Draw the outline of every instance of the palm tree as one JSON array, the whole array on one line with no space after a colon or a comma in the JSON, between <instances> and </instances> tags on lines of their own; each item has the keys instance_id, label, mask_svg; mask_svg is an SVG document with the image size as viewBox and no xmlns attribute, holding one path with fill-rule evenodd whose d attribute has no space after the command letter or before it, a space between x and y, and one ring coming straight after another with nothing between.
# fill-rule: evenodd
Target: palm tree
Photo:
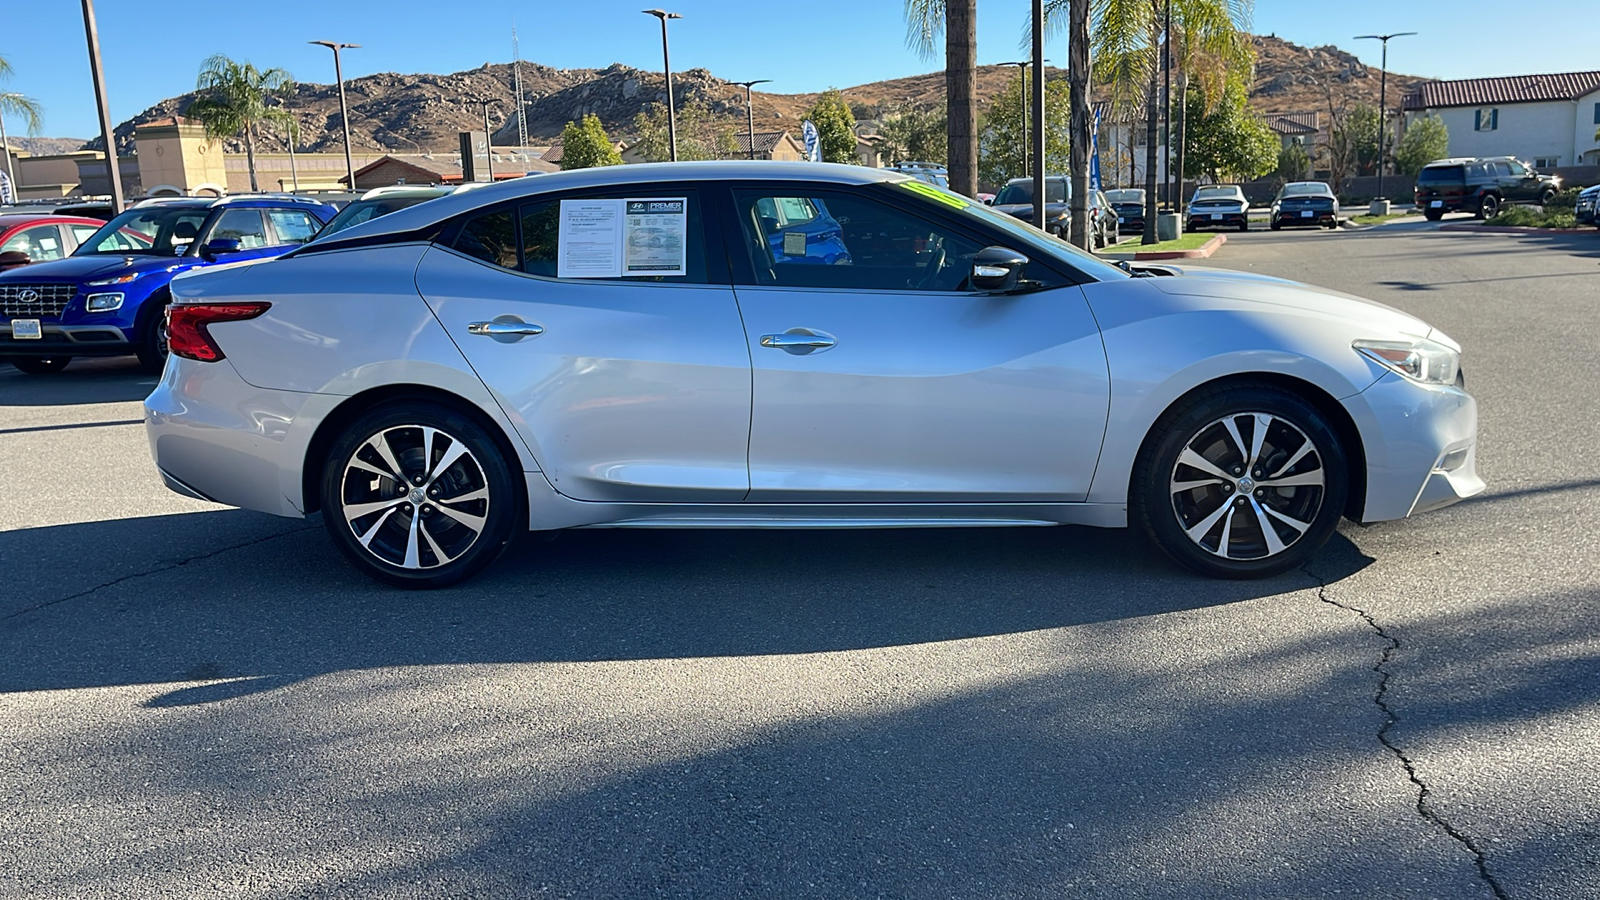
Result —
<instances>
[{"instance_id":1,"label":"palm tree","mask_svg":"<svg viewBox=\"0 0 1600 900\"><path fill-rule=\"evenodd\" d=\"M933 58L939 35L945 36L945 66L949 184L952 190L970 196L977 194L977 169L976 0L905 0L905 13L908 25L907 42L925 58Z\"/></svg>"},{"instance_id":2,"label":"palm tree","mask_svg":"<svg viewBox=\"0 0 1600 900\"><path fill-rule=\"evenodd\" d=\"M1161 61L1165 46L1164 26L1169 4L1174 32L1173 62L1181 66L1179 87L1185 89L1190 73L1209 85L1212 78L1225 79L1230 67L1249 64L1253 57L1246 33L1253 0L1091 0L1094 79L1105 85L1113 111L1144 114L1146 129L1146 207L1144 243L1156 242L1157 128L1160 116ZM1062 12L1071 0L1047 0L1046 14Z\"/></svg>"},{"instance_id":3,"label":"palm tree","mask_svg":"<svg viewBox=\"0 0 1600 900\"><path fill-rule=\"evenodd\" d=\"M209 138L220 140L243 135L246 147L251 191L259 191L255 158L255 138L258 122L283 122L290 117L286 110L269 105L269 99L284 99L293 92L295 84L288 72L278 68L260 70L250 63L240 63L218 53L204 61L196 88L202 95L189 105L187 114L201 121Z\"/></svg>"},{"instance_id":4,"label":"palm tree","mask_svg":"<svg viewBox=\"0 0 1600 900\"><path fill-rule=\"evenodd\" d=\"M18 188L10 148L4 126L4 117L8 114L24 119L27 133L31 136L38 134L42 126L42 108L37 101L16 92L0 92L0 152L5 152L7 167L7 175L14 191ZM0 82L9 80L14 70L4 57L0 57Z\"/></svg>"},{"instance_id":5,"label":"palm tree","mask_svg":"<svg viewBox=\"0 0 1600 900\"><path fill-rule=\"evenodd\" d=\"M1178 74L1178 96L1175 101L1176 168L1180 185L1185 166L1187 134L1186 125L1187 97L1192 78L1201 90L1210 114L1223 97L1230 75L1245 75L1246 84L1254 63L1254 51L1247 32L1253 10L1251 0L1177 0L1174 5L1173 65Z\"/></svg>"}]
</instances>

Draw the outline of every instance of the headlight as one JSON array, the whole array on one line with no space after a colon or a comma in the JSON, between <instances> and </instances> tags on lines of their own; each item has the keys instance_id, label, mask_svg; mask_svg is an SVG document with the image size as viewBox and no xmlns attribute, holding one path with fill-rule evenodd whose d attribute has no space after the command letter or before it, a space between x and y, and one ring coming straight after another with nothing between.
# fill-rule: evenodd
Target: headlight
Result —
<instances>
[{"instance_id":1,"label":"headlight","mask_svg":"<svg viewBox=\"0 0 1600 900\"><path fill-rule=\"evenodd\" d=\"M1432 384L1454 384L1459 370L1460 352L1451 347L1428 339L1419 339L1412 341L1356 340L1352 345L1357 352L1390 369L1416 381Z\"/></svg>"},{"instance_id":2,"label":"headlight","mask_svg":"<svg viewBox=\"0 0 1600 900\"><path fill-rule=\"evenodd\" d=\"M124 294L119 292L111 292L107 293L91 293L86 298L86 311L92 313L114 311L120 309L124 301Z\"/></svg>"},{"instance_id":3,"label":"headlight","mask_svg":"<svg viewBox=\"0 0 1600 900\"><path fill-rule=\"evenodd\" d=\"M140 277L143 273L136 272L105 279L87 282L87 286L108 286L128 283Z\"/></svg>"}]
</instances>

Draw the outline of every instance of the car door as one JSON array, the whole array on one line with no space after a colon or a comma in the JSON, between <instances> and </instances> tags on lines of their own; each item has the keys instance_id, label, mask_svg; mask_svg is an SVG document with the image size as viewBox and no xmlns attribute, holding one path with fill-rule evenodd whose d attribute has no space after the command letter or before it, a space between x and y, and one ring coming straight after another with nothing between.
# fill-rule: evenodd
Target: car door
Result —
<instances>
[{"instance_id":1,"label":"car door","mask_svg":"<svg viewBox=\"0 0 1600 900\"><path fill-rule=\"evenodd\" d=\"M218 255L218 261L240 261L265 258L282 254L286 249L268 229L262 209L237 207L223 210L202 240L202 250L206 242L219 239L231 239L239 242L237 251Z\"/></svg>"},{"instance_id":2,"label":"car door","mask_svg":"<svg viewBox=\"0 0 1600 900\"><path fill-rule=\"evenodd\" d=\"M1534 171L1517 161L1512 160L1504 163L1509 175L1506 181L1507 189L1507 198L1522 202L1538 201L1542 185Z\"/></svg>"},{"instance_id":3,"label":"car door","mask_svg":"<svg viewBox=\"0 0 1600 900\"><path fill-rule=\"evenodd\" d=\"M978 294L967 287L974 253L1005 238L939 217L935 203L892 185L853 189L769 182L738 187L731 191L736 289L754 369L750 451L751 502L966 502L1082 500L1087 495L1105 426L1109 391L1104 347L1081 290L1066 276L1034 261L1026 274L1046 289L1003 295Z\"/></svg>"},{"instance_id":4,"label":"car door","mask_svg":"<svg viewBox=\"0 0 1600 900\"><path fill-rule=\"evenodd\" d=\"M681 185L632 185L628 189L596 193L546 195L481 211L450 227L422 259L416 273L417 287L472 366L502 405L557 491L575 499L598 501L738 502L748 491L747 449L750 408L750 361L719 238L707 225L699 190Z\"/></svg>"}]
</instances>

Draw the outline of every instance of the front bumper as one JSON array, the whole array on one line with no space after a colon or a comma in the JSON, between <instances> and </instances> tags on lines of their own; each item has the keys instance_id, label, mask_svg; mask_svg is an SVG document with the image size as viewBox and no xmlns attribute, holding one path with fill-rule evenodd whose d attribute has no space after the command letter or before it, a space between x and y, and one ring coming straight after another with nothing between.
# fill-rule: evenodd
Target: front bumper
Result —
<instances>
[{"instance_id":1,"label":"front bumper","mask_svg":"<svg viewBox=\"0 0 1600 900\"><path fill-rule=\"evenodd\" d=\"M1481 493L1486 485L1476 472L1477 407L1475 399L1463 389L1453 386L1423 385L1389 372L1366 390L1345 401L1361 433L1367 457L1367 488L1361 521L1373 522L1397 519L1447 506Z\"/></svg>"},{"instance_id":2,"label":"front bumper","mask_svg":"<svg viewBox=\"0 0 1600 900\"><path fill-rule=\"evenodd\" d=\"M71 356L75 357L131 355L137 350L119 327L109 324L87 325L67 325L40 323L41 338L16 340L12 335L11 319L0 322L0 358Z\"/></svg>"}]
</instances>

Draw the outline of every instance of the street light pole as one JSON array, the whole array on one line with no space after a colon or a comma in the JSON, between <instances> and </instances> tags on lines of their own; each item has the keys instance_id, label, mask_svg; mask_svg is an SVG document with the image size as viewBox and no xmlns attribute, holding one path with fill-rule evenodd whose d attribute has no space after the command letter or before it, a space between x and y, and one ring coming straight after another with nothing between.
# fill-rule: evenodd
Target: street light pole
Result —
<instances>
[{"instance_id":1,"label":"street light pole","mask_svg":"<svg viewBox=\"0 0 1600 900\"><path fill-rule=\"evenodd\" d=\"M734 85L745 87L747 95L747 110L749 133L749 159L754 160L756 156L754 137L753 108L753 100L752 89L755 84L770 83L771 79L758 79L756 80L730 83Z\"/></svg>"},{"instance_id":2,"label":"street light pole","mask_svg":"<svg viewBox=\"0 0 1600 900\"><path fill-rule=\"evenodd\" d=\"M1020 75L1022 87L1021 91L1022 161L1022 177L1026 177L1029 172L1029 126L1028 105L1029 101L1027 89L1026 68L1032 64L1031 60L1001 62L997 65L1006 66L1018 66ZM1036 71L1036 78L1040 77Z\"/></svg>"},{"instance_id":3,"label":"street light pole","mask_svg":"<svg viewBox=\"0 0 1600 900\"><path fill-rule=\"evenodd\" d=\"M124 199L115 143L115 136L104 85L104 79L92 0L83 0L83 12L91 71L98 109L112 195L112 213L117 214L123 210Z\"/></svg>"},{"instance_id":4,"label":"street light pole","mask_svg":"<svg viewBox=\"0 0 1600 900\"><path fill-rule=\"evenodd\" d=\"M677 162L677 155L675 124L675 110L669 52L668 47L667 20L683 18L680 14L669 12L659 9L649 9L641 12L660 18L662 32L663 54L669 122L669 151L671 161Z\"/></svg>"},{"instance_id":5,"label":"street light pole","mask_svg":"<svg viewBox=\"0 0 1600 900\"><path fill-rule=\"evenodd\" d=\"M492 150L492 134L490 127L489 109L492 101L482 101L484 124L485 140L486 170L488 182L492 183L493 179Z\"/></svg>"},{"instance_id":6,"label":"street light pole","mask_svg":"<svg viewBox=\"0 0 1600 900\"><path fill-rule=\"evenodd\" d=\"M1383 189L1383 180L1386 161L1387 132L1386 121L1387 112L1386 97L1387 44L1390 39L1405 36L1414 36L1417 32L1406 32L1378 35L1358 35L1355 39L1373 39L1380 40L1382 47L1382 61L1380 67L1380 141L1378 165L1377 199L1381 200L1386 199Z\"/></svg>"},{"instance_id":7,"label":"street light pole","mask_svg":"<svg viewBox=\"0 0 1600 900\"><path fill-rule=\"evenodd\" d=\"M343 129L344 148L347 167L347 173L350 191L355 191L355 176L352 153L348 109L342 73L340 50L362 47L358 44L321 40L307 42L331 48L334 57Z\"/></svg>"}]
</instances>

